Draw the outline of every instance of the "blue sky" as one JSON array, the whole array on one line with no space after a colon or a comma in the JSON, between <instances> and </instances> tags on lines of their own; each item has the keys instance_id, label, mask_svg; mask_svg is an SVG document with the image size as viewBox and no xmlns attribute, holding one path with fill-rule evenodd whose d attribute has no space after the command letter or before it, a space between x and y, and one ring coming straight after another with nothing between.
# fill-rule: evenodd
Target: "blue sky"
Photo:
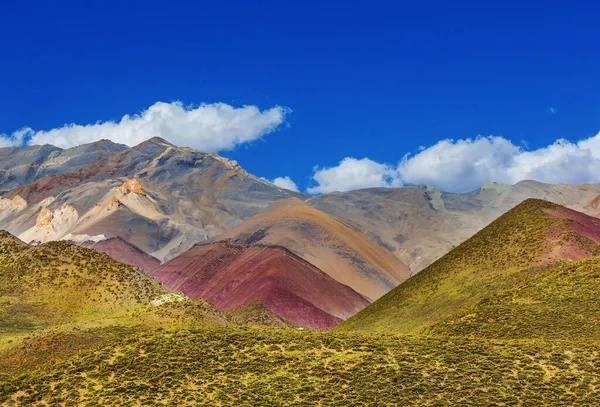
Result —
<instances>
[{"instance_id":1,"label":"blue sky","mask_svg":"<svg viewBox=\"0 0 600 407\"><path fill-rule=\"evenodd\" d=\"M289 175L301 189L315 193L369 186L427 183L448 190L467 190L485 181L515 182L524 177L550 182L600 182L600 141L595 143L600 127L600 53L597 20L600 8L591 2L554 4L550 2L377 2L236 2L72 2L58 1L3 2L0 19L0 133L9 136L22 127L45 132L71 122L82 125L120 119L126 114L138 114L160 101L196 105L222 103L238 108L248 105L256 106L261 113L247 115L243 125L258 126L253 134L218 146L236 146L219 154L238 160L249 172L270 179ZM278 107L284 108L281 122L257 123L262 112ZM407 153L420 160L400 162ZM455 142L480 135L496 137ZM576 144L553 144L562 137Z\"/></svg>"}]
</instances>

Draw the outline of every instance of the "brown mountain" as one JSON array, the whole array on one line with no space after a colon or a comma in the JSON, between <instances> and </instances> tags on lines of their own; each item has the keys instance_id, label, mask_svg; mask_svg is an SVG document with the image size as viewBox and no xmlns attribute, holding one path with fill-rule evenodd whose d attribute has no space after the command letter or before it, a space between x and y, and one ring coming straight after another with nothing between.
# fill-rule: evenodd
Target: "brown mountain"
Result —
<instances>
[{"instance_id":1,"label":"brown mountain","mask_svg":"<svg viewBox=\"0 0 600 407\"><path fill-rule=\"evenodd\" d=\"M409 266L412 274L420 271L522 201L529 198L543 199L594 216L600 215L600 185L546 184L534 181L523 181L513 185L491 183L469 193L449 193L425 186L415 186L396 188L376 188L328 194L312 198L306 201L312 206L339 219L364 233L374 242L393 252Z\"/></svg>"},{"instance_id":2,"label":"brown mountain","mask_svg":"<svg viewBox=\"0 0 600 407\"><path fill-rule=\"evenodd\" d=\"M311 327L317 329L329 329L367 305L368 301L352 289L336 281L314 266L283 247L267 245L248 245L225 242L196 245L184 253L155 269L149 273L172 290L182 292L191 298L202 298L212 303L222 310L239 312L246 306L258 301L274 313L295 325Z\"/></svg>"},{"instance_id":3,"label":"brown mountain","mask_svg":"<svg viewBox=\"0 0 600 407\"><path fill-rule=\"evenodd\" d=\"M219 236L220 239L246 244L258 243L284 246L305 260L322 270L334 279L352 288L371 301L375 300L409 277L408 268L390 252L369 240L364 234L331 216L324 213L297 199L288 199L276 202L265 210L233 229Z\"/></svg>"}]
</instances>

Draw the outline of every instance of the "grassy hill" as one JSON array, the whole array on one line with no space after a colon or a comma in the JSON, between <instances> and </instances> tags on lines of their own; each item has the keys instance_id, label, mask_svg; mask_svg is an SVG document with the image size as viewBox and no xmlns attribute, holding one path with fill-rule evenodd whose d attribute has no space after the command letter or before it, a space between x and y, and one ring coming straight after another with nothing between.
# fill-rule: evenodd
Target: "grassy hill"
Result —
<instances>
[{"instance_id":1,"label":"grassy hill","mask_svg":"<svg viewBox=\"0 0 600 407\"><path fill-rule=\"evenodd\" d=\"M529 199L520 204L444 256L439 260L336 328L340 331L418 333L440 321L512 285L519 284L519 272L530 267L540 267L560 261L583 258L600 254L600 246L597 235L600 230L597 219L542 200Z\"/></svg>"},{"instance_id":2,"label":"grassy hill","mask_svg":"<svg viewBox=\"0 0 600 407\"><path fill-rule=\"evenodd\" d=\"M377 336L356 336L281 329L243 329L229 327L204 330L159 331L134 335L106 347L80 354L69 361L49 365L0 385L0 402L32 406L55 405L109 405L256 406L527 406L597 406L600 395L597 387L600 368L596 345L559 342L498 342L486 340Z\"/></svg>"},{"instance_id":3,"label":"grassy hill","mask_svg":"<svg viewBox=\"0 0 600 407\"><path fill-rule=\"evenodd\" d=\"M273 312L260 301L255 301L245 306L241 306L237 309L232 310L229 314L232 316L232 321L241 325L257 325L277 327L289 327L294 326L287 321Z\"/></svg>"},{"instance_id":4,"label":"grassy hill","mask_svg":"<svg viewBox=\"0 0 600 407\"><path fill-rule=\"evenodd\" d=\"M0 232L0 377L15 374L52 358L69 356L80 350L100 345L138 331L160 327L190 327L226 323L225 316L209 304L199 301L192 301L182 296L170 292L137 268L114 261L108 255L62 242L54 242L38 246L29 246L6 232Z\"/></svg>"},{"instance_id":5,"label":"grassy hill","mask_svg":"<svg viewBox=\"0 0 600 407\"><path fill-rule=\"evenodd\" d=\"M537 338L582 341L594 341L600 339L600 258L596 257L559 266L525 270L519 273L521 283L508 288L438 323L428 330L429 334L489 338Z\"/></svg>"}]
</instances>

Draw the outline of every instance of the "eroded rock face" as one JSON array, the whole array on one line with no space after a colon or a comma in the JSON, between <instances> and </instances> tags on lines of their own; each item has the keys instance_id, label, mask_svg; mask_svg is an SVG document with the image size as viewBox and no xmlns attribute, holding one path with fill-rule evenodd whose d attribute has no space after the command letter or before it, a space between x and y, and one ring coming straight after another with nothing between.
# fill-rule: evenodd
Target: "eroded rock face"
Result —
<instances>
[{"instance_id":1,"label":"eroded rock face","mask_svg":"<svg viewBox=\"0 0 600 407\"><path fill-rule=\"evenodd\" d=\"M12 199L0 198L0 211L4 211L8 210L13 211L20 211L26 209L27 205L27 201L18 195Z\"/></svg>"},{"instance_id":2,"label":"eroded rock face","mask_svg":"<svg viewBox=\"0 0 600 407\"><path fill-rule=\"evenodd\" d=\"M78 211L72 206L65 203L56 209L51 210L46 207L42 207L39 212L34 226L18 236L20 239L26 242L40 242L42 243L53 240L57 240L67 234L71 228L77 221L79 217Z\"/></svg>"},{"instance_id":3,"label":"eroded rock face","mask_svg":"<svg viewBox=\"0 0 600 407\"><path fill-rule=\"evenodd\" d=\"M53 214L50 210L45 207L43 207L40 211L36 220L36 227L41 228L43 228L49 226L52 222L53 218Z\"/></svg>"},{"instance_id":4,"label":"eroded rock face","mask_svg":"<svg viewBox=\"0 0 600 407\"><path fill-rule=\"evenodd\" d=\"M143 188L137 179L133 178L123 183L123 184L120 188L120 192L124 194L131 192L139 194L145 194L145 192Z\"/></svg>"},{"instance_id":5,"label":"eroded rock face","mask_svg":"<svg viewBox=\"0 0 600 407\"><path fill-rule=\"evenodd\" d=\"M28 205L26 200L21 197L22 196L17 195L12 199L0 198L0 220L4 220L12 218L19 215L19 213L26 209Z\"/></svg>"}]
</instances>

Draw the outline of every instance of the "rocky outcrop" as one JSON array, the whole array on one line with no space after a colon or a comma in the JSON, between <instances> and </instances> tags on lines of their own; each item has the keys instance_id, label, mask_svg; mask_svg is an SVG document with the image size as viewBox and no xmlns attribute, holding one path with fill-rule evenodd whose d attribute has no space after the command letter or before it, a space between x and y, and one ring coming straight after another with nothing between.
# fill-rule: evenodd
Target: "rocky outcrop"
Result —
<instances>
[{"instance_id":1,"label":"rocky outcrop","mask_svg":"<svg viewBox=\"0 0 600 407\"><path fill-rule=\"evenodd\" d=\"M38 242L42 243L53 240L58 240L68 233L71 228L75 225L79 217L78 211L72 206L65 203L58 208L51 210L46 207L42 207L39 212L34 226L18 236L22 240L26 242Z\"/></svg>"},{"instance_id":2,"label":"rocky outcrop","mask_svg":"<svg viewBox=\"0 0 600 407\"><path fill-rule=\"evenodd\" d=\"M130 192L136 193L139 194L145 194L145 192L143 188L137 179L133 178L124 182L122 186L119 189L121 193L126 194Z\"/></svg>"}]
</instances>

